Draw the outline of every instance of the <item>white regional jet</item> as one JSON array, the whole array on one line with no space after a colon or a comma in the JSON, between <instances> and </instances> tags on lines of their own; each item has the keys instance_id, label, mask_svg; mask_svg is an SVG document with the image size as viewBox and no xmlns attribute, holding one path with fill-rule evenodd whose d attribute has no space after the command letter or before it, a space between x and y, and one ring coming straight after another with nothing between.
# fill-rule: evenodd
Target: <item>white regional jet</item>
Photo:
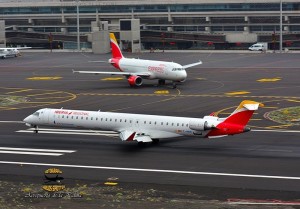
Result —
<instances>
[{"instance_id":1,"label":"white regional jet","mask_svg":"<svg viewBox=\"0 0 300 209\"><path fill-rule=\"evenodd\" d=\"M231 115L226 118L220 118L212 115L201 118L195 118L179 117L154 115L136 114L120 113L93 111L72 110L62 109L51 109L45 108L37 111L23 120L27 125L35 128L34 132L38 134L38 126L69 127L115 131L119 133L119 137L124 141L151 142L156 142L160 139L165 138L170 138L182 136L194 136L206 138L214 138L243 133L251 130L246 125L254 112L259 106L263 106L263 104L254 101L244 100Z\"/></svg>"},{"instance_id":2,"label":"white regional jet","mask_svg":"<svg viewBox=\"0 0 300 209\"><path fill-rule=\"evenodd\" d=\"M159 85L164 85L166 80L172 80L174 89L176 86L176 82L182 82L186 80L187 74L185 70L186 69L203 63L201 61L183 66L177 63L171 62L160 61L148 60L129 58L125 58L122 53L119 47L115 37L113 33L110 33L110 43L112 51L112 58L107 61L116 68L122 72L113 72L91 71L72 71L75 73L98 74L121 75L125 76L127 78L128 82L131 87L136 86L141 86L143 82L143 79L159 79Z\"/></svg>"},{"instance_id":3,"label":"white regional jet","mask_svg":"<svg viewBox=\"0 0 300 209\"><path fill-rule=\"evenodd\" d=\"M28 49L32 47L16 47L14 48L0 48L0 58L4 59L8 57L15 57L20 56L20 51L18 50L23 49Z\"/></svg>"}]
</instances>

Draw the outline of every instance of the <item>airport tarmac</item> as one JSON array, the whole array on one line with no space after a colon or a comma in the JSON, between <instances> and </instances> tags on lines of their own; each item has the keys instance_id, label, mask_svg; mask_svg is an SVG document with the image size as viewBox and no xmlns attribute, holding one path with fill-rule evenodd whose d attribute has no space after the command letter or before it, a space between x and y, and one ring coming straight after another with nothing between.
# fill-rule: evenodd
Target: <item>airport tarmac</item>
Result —
<instances>
[{"instance_id":1,"label":"airport tarmac","mask_svg":"<svg viewBox=\"0 0 300 209\"><path fill-rule=\"evenodd\" d=\"M0 60L0 113L1 117L0 126L0 178L12 182L21 180L42 185L45 170L49 168L58 168L62 170L66 187L76 180L95 182L103 184L112 178L120 185L159 185L160 189L172 187L172 190L193 188L194 192L209 192L207 199L225 200L230 198L259 199L276 199L290 201L299 201L300 193L300 142L299 117L288 123L279 123L266 118L269 112L291 107L300 107L300 86L299 82L300 60L299 54L284 54L242 53L238 54L206 53L158 53L126 54L127 57L172 61L182 64L192 63L201 60L203 64L187 70L188 79L173 90L170 82L165 86L157 86L157 81L144 80L143 87L131 88L124 77L74 74L72 70L93 70L116 71L110 64L88 62L109 59L110 55L96 55L89 53L23 53L22 57ZM217 139L203 139L186 137L162 140L156 145L151 144L141 147L134 142L122 142L115 133L89 130L41 129L39 134L35 134L21 122L24 118L38 109L43 107L136 113L193 117L202 117L216 111L220 117L227 117L241 101L247 99L264 103L265 107L258 110L250 121L251 132Z\"/></svg>"}]
</instances>

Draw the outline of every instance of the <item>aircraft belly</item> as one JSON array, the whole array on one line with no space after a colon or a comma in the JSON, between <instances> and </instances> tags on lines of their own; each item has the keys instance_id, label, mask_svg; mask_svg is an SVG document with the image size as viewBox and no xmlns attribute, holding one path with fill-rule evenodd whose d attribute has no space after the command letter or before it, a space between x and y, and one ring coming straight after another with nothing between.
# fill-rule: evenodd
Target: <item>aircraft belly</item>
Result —
<instances>
[{"instance_id":1,"label":"aircraft belly","mask_svg":"<svg viewBox=\"0 0 300 209\"><path fill-rule=\"evenodd\" d=\"M180 134L164 131L152 130L148 132L150 133L149 136L154 139L156 138L160 139L161 138L170 138L182 136Z\"/></svg>"}]
</instances>

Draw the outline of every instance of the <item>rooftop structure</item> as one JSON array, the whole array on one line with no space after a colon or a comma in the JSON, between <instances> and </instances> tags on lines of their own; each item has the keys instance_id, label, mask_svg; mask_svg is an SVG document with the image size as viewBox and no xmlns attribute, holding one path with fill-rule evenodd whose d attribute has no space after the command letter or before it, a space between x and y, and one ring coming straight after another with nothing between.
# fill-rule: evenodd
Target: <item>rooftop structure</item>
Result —
<instances>
[{"instance_id":1,"label":"rooftop structure","mask_svg":"<svg viewBox=\"0 0 300 209\"><path fill-rule=\"evenodd\" d=\"M14 30L21 31L60 34L69 35L76 34L77 29L76 20L76 7L79 3L80 21L80 34L89 34L93 29L91 25L91 21L108 21L108 29L115 32L119 31L119 19L140 19L142 31L152 31L146 34L154 34L171 33L173 38L177 34L187 34L224 36L227 43L251 43L262 40L272 40L272 34L278 35L280 18L279 14L280 6L280 0L174 0L170 1L164 0L128 0L111 1L103 0L42 0L38 1L32 0L0 0L0 20L5 20L6 27ZM297 36L290 36L300 34L300 2L297 0L283 0L283 31L284 37L294 37L284 40L295 42L299 41ZM143 42L148 42L156 36L146 38L142 35ZM166 37L158 37L161 39ZM221 37L220 41L224 41Z\"/></svg>"}]
</instances>

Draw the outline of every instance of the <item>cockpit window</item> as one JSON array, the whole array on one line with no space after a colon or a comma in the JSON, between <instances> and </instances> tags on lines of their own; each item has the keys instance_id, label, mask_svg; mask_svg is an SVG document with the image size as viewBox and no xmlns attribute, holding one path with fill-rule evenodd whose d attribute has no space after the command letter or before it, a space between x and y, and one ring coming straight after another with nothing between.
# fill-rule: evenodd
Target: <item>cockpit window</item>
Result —
<instances>
[{"instance_id":1,"label":"cockpit window","mask_svg":"<svg viewBox=\"0 0 300 209\"><path fill-rule=\"evenodd\" d=\"M39 112L36 112L31 115L38 116L39 116Z\"/></svg>"}]
</instances>

